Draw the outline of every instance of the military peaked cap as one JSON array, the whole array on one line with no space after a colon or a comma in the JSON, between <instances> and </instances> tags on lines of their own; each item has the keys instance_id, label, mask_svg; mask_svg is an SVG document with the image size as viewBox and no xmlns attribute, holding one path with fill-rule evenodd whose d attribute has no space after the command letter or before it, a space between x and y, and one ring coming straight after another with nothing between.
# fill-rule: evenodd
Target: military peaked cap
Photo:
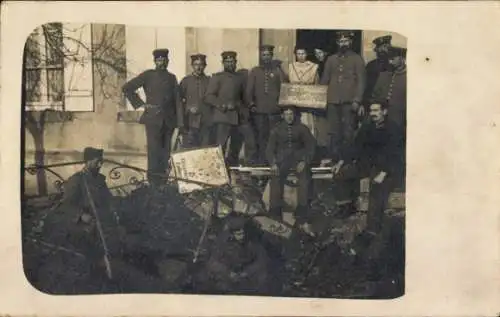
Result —
<instances>
[{"instance_id":1,"label":"military peaked cap","mask_svg":"<svg viewBox=\"0 0 500 317\"><path fill-rule=\"evenodd\" d=\"M347 30L344 30L337 32L337 34L336 34L338 39L343 38L347 38L352 39L353 36L354 38L354 32Z\"/></svg>"},{"instance_id":2,"label":"military peaked cap","mask_svg":"<svg viewBox=\"0 0 500 317\"><path fill-rule=\"evenodd\" d=\"M266 45L261 45L260 48L261 51L266 51L273 52L275 47L274 45L264 44Z\"/></svg>"},{"instance_id":3,"label":"military peaked cap","mask_svg":"<svg viewBox=\"0 0 500 317\"><path fill-rule=\"evenodd\" d=\"M168 58L169 54L169 50L164 48L165 49L157 49L153 50L153 54L154 58L156 58L163 57Z\"/></svg>"},{"instance_id":4,"label":"military peaked cap","mask_svg":"<svg viewBox=\"0 0 500 317\"><path fill-rule=\"evenodd\" d=\"M237 53L233 51L225 51L221 53L222 58L223 60L231 58L235 59L237 55Z\"/></svg>"},{"instance_id":5,"label":"military peaked cap","mask_svg":"<svg viewBox=\"0 0 500 317\"><path fill-rule=\"evenodd\" d=\"M390 35L385 35L387 36L383 36L375 38L375 39L371 42L377 46L383 45L386 44L391 44L392 36Z\"/></svg>"},{"instance_id":6,"label":"military peaked cap","mask_svg":"<svg viewBox=\"0 0 500 317\"><path fill-rule=\"evenodd\" d=\"M84 161L86 161L86 162L97 158L99 159L103 159L103 149L99 149L91 147L86 147L83 152Z\"/></svg>"},{"instance_id":7,"label":"military peaked cap","mask_svg":"<svg viewBox=\"0 0 500 317\"><path fill-rule=\"evenodd\" d=\"M202 54L193 54L195 55L191 55L191 61L193 62L199 60L203 62L204 63L206 63L206 55Z\"/></svg>"}]
</instances>

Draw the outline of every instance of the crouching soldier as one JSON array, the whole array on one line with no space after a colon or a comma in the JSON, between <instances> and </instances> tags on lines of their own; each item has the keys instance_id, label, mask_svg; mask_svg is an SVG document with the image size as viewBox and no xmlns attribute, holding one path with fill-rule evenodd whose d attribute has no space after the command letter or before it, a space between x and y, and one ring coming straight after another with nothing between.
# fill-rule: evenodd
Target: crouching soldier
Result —
<instances>
[{"instance_id":1,"label":"crouching soldier","mask_svg":"<svg viewBox=\"0 0 500 317\"><path fill-rule=\"evenodd\" d=\"M311 177L310 164L315 152L316 142L308 127L298 121L296 108L292 106L287 106L282 108L282 116L283 120L271 131L266 151L267 160L271 165L270 204L270 213L281 219L283 204L283 191L285 182L287 178L291 173L295 173L298 179L298 204L296 213L297 225L306 225L306 215L309 203L309 194Z\"/></svg>"},{"instance_id":2,"label":"crouching soldier","mask_svg":"<svg viewBox=\"0 0 500 317\"><path fill-rule=\"evenodd\" d=\"M71 176L64 184L64 194L61 204L50 217L47 232L43 233L44 238L58 247L59 252L46 263L42 269L44 273L43 280L39 282L42 289L50 293L61 294L85 294L100 293L105 291L120 292L141 280L142 284L159 291L161 283L156 281L120 260L124 244L125 230L119 225L117 213L113 209L115 199L107 186L105 176L100 171L103 161L103 149L86 147L83 154L85 164L82 170Z\"/></svg>"},{"instance_id":3,"label":"crouching soldier","mask_svg":"<svg viewBox=\"0 0 500 317\"><path fill-rule=\"evenodd\" d=\"M104 284L112 277L111 260L119 251L117 244L120 236L117 227L117 220L109 209L112 196L105 182L105 176L99 173L103 160L103 151L95 148L84 148L84 160L85 164L82 170L71 176L64 184L64 193L61 205L49 217L46 226L48 232L43 233L44 239L58 246L60 250L44 268L42 287L51 293L87 293L100 292ZM54 276L50 279L50 267L56 267L59 260L66 267L58 272L53 272Z\"/></svg>"},{"instance_id":4,"label":"crouching soldier","mask_svg":"<svg viewBox=\"0 0 500 317\"><path fill-rule=\"evenodd\" d=\"M226 224L226 228L218 238L211 251L203 276L199 278L200 287L202 292L222 294L263 295L267 293L269 288L269 276L268 272L269 264L269 260L265 250L261 245L251 240L247 234L248 222L249 220L243 216L235 215L230 215Z\"/></svg>"}]
</instances>

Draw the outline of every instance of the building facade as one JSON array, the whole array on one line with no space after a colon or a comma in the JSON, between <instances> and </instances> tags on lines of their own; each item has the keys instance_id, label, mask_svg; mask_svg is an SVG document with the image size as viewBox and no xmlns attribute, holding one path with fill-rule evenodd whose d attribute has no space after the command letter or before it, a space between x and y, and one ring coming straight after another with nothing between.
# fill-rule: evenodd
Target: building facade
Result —
<instances>
[{"instance_id":1,"label":"building facade","mask_svg":"<svg viewBox=\"0 0 500 317\"><path fill-rule=\"evenodd\" d=\"M151 49L163 47L170 48L170 61L169 70L175 74L179 81L190 72L189 56L194 53L207 54L207 73L211 74L222 70L220 54L224 49L238 51L238 69L249 69L258 64L259 60L258 48L260 44L275 44L275 56L285 64L292 62L294 46L298 43L311 47L318 45L334 48L336 30L256 29L221 29L178 27L152 27L106 24L68 24L52 23L37 28L26 42L22 89L25 124L23 137L25 150L24 161L25 166L32 164L54 164L81 160L83 147L90 146L105 148L105 157L122 163L146 168L146 146L144 128L138 122L141 110L133 110L122 94L121 87L128 79L153 66ZM406 38L398 33L366 30L356 32L355 48L367 62L374 58L372 39L385 34L391 34L395 45L406 47ZM49 173L26 173L24 183L26 195L46 194L55 191L54 176ZM65 178L78 169L80 164L58 167L57 172Z\"/></svg>"}]
</instances>

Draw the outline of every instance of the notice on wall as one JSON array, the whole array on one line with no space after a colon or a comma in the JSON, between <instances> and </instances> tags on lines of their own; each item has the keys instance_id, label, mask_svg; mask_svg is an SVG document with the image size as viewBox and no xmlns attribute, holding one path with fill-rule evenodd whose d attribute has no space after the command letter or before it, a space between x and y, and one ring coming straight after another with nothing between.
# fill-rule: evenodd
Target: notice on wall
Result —
<instances>
[{"instance_id":1,"label":"notice on wall","mask_svg":"<svg viewBox=\"0 0 500 317\"><path fill-rule=\"evenodd\" d=\"M207 147L203 148L182 151L171 154L170 164L172 168L169 176L176 179L181 194L189 193L194 191L223 186L230 182L221 147Z\"/></svg>"},{"instance_id":2,"label":"notice on wall","mask_svg":"<svg viewBox=\"0 0 500 317\"><path fill-rule=\"evenodd\" d=\"M321 85L311 85L289 84L282 84L280 92L279 105L293 105L297 107L308 108L321 109L325 109L327 104L327 86Z\"/></svg>"}]
</instances>

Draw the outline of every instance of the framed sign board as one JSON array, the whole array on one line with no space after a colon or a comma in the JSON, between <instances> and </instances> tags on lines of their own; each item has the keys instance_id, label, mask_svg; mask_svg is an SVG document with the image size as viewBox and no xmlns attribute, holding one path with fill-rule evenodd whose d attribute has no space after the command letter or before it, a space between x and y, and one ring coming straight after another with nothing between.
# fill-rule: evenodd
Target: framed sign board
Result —
<instances>
[{"instance_id":1,"label":"framed sign board","mask_svg":"<svg viewBox=\"0 0 500 317\"><path fill-rule=\"evenodd\" d=\"M213 187L217 187L225 185L229 183L229 177L225 163L221 146L217 147L210 147L176 152L171 154L170 164L172 168L169 176L181 179L177 181L180 193L182 194Z\"/></svg>"},{"instance_id":2,"label":"framed sign board","mask_svg":"<svg viewBox=\"0 0 500 317\"><path fill-rule=\"evenodd\" d=\"M294 105L298 107L309 108L321 109L325 109L327 104L327 86L321 85L312 85L290 84L285 83L281 85L280 96L279 101L279 105Z\"/></svg>"}]
</instances>

